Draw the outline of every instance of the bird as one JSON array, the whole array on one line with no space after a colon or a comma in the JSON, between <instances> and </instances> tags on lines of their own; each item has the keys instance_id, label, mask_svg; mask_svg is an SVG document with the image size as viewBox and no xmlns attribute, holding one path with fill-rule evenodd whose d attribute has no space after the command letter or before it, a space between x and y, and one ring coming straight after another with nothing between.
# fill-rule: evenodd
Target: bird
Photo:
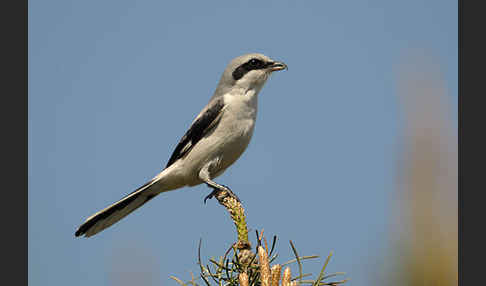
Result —
<instances>
[{"instance_id":1,"label":"bird","mask_svg":"<svg viewBox=\"0 0 486 286\"><path fill-rule=\"evenodd\" d=\"M272 59L260 53L249 53L237 57L231 60L225 69L213 94L208 103L195 118L189 128L179 141L175 148L166 165L157 175L137 189L116 202L87 218L75 231L75 237L83 236L90 237L106 229L122 219L161 193L187 187L192 187L203 183L214 190L204 199L204 203L215 195L217 191L224 191L239 200L229 187L215 182L214 179L219 176L242 155L248 146L253 134L257 115L258 95L268 78L274 71L288 70L287 64Z\"/></svg>"}]
</instances>

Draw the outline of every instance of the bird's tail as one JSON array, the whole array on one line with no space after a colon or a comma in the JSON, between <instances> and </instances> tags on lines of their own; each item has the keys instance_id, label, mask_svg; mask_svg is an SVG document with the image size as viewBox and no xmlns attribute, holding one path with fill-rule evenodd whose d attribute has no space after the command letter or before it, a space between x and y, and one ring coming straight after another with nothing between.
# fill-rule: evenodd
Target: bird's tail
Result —
<instances>
[{"instance_id":1,"label":"bird's tail","mask_svg":"<svg viewBox=\"0 0 486 286\"><path fill-rule=\"evenodd\" d=\"M155 178L115 203L87 218L85 222L76 230L75 235L76 237L84 235L84 236L89 237L96 234L109 227L123 218L150 200L162 191L166 191L161 188L160 181Z\"/></svg>"}]
</instances>

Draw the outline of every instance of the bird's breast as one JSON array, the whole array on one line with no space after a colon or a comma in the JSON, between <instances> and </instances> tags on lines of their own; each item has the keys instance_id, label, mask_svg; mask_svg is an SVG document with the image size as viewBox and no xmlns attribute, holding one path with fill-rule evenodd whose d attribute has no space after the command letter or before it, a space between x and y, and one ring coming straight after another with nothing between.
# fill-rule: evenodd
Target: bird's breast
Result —
<instances>
[{"instance_id":1,"label":"bird's breast","mask_svg":"<svg viewBox=\"0 0 486 286\"><path fill-rule=\"evenodd\" d=\"M247 147L252 137L256 120L257 108L256 98L246 98L242 96L227 95L224 99L225 104L223 116L217 129L219 139L217 145L219 145L219 149L221 157L221 162L220 166L221 170L225 169L236 161L240 157Z\"/></svg>"},{"instance_id":2,"label":"bird's breast","mask_svg":"<svg viewBox=\"0 0 486 286\"><path fill-rule=\"evenodd\" d=\"M224 115L225 123L227 130L230 130L231 134L237 137L241 136L244 137L251 137L255 125L257 113L257 94L247 93L245 94L236 94L238 95L229 94L225 95L224 99L225 105Z\"/></svg>"}]
</instances>

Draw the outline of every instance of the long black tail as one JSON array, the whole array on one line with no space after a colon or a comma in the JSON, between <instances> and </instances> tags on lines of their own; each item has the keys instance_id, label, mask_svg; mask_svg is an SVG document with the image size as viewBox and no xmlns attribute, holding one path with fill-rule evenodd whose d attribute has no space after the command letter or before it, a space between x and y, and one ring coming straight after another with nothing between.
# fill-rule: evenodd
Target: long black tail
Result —
<instances>
[{"instance_id":1,"label":"long black tail","mask_svg":"<svg viewBox=\"0 0 486 286\"><path fill-rule=\"evenodd\" d=\"M75 235L76 237L84 235L86 238L94 235L109 227L123 218L156 196L159 192L157 192L152 188L156 182L155 180L151 180L139 188L115 203L87 218L85 222L76 230Z\"/></svg>"}]
</instances>

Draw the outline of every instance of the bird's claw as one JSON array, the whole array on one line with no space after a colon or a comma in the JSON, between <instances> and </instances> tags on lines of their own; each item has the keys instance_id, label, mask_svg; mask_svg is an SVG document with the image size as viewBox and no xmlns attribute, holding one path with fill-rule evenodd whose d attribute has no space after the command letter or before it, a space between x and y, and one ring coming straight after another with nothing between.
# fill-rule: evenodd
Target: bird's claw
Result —
<instances>
[{"instance_id":1,"label":"bird's claw","mask_svg":"<svg viewBox=\"0 0 486 286\"><path fill-rule=\"evenodd\" d=\"M232 192L230 188L224 185L223 185L226 189L227 192L229 196L233 198L237 201L241 203L241 202L237 195L236 194Z\"/></svg>"},{"instance_id":2,"label":"bird's claw","mask_svg":"<svg viewBox=\"0 0 486 286\"><path fill-rule=\"evenodd\" d=\"M216 194L219 190L215 188L214 188L212 192L204 198L204 204L206 204L206 202L208 199L212 199Z\"/></svg>"},{"instance_id":3,"label":"bird's claw","mask_svg":"<svg viewBox=\"0 0 486 286\"><path fill-rule=\"evenodd\" d=\"M213 191L208 195L204 198L204 204L206 204L206 200L211 199L216 196L221 192L226 192L226 196L224 197L228 196L233 198L237 201L241 203L240 199L232 192L230 188L224 185L221 186L224 187L220 189L218 188L212 187L213 189Z\"/></svg>"}]
</instances>

